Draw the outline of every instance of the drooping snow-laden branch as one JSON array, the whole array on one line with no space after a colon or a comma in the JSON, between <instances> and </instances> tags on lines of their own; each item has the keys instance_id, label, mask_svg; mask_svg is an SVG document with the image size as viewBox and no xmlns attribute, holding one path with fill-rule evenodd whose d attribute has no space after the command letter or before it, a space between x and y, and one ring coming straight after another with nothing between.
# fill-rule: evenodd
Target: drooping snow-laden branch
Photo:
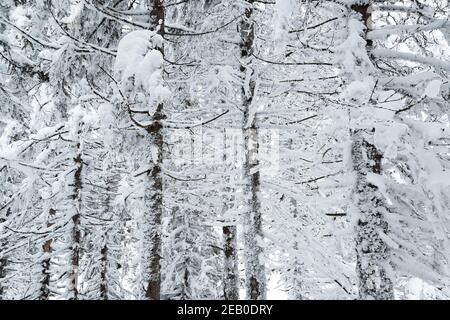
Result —
<instances>
[{"instance_id":1,"label":"drooping snow-laden branch","mask_svg":"<svg viewBox=\"0 0 450 320\"><path fill-rule=\"evenodd\" d=\"M85 46L90 48L96 51L112 56L116 56L116 53L106 48L103 48L87 42L82 41L78 39L73 36L67 31L65 29L61 24L58 19L54 14L52 8L51 10L52 4L51 0L48 7L48 9L50 12L52 17L59 27L61 31L63 31L66 36L75 41L76 45L77 44L82 48Z\"/></svg>"},{"instance_id":2,"label":"drooping snow-laden branch","mask_svg":"<svg viewBox=\"0 0 450 320\"><path fill-rule=\"evenodd\" d=\"M434 67L438 69L450 70L450 62L437 58L420 56L419 54L403 52L398 51L390 49L374 49L370 51L372 55L377 58L386 59L384 58L391 59L404 60L417 63L428 65Z\"/></svg>"},{"instance_id":3,"label":"drooping snow-laden branch","mask_svg":"<svg viewBox=\"0 0 450 320\"><path fill-rule=\"evenodd\" d=\"M442 28L450 27L450 21L447 19L437 19L428 24L405 25L387 26L381 27L377 29L369 31L367 35L369 39L376 40L385 40L388 36L396 34L413 34L419 32L438 30Z\"/></svg>"},{"instance_id":4,"label":"drooping snow-laden branch","mask_svg":"<svg viewBox=\"0 0 450 320\"><path fill-rule=\"evenodd\" d=\"M25 37L32 42L37 44L43 47L48 48L55 49L59 49L59 46L53 44L46 41L42 39L40 39L30 34L26 31L17 26L4 17L0 15L0 23L4 22L3 23L15 29L19 32Z\"/></svg>"}]
</instances>

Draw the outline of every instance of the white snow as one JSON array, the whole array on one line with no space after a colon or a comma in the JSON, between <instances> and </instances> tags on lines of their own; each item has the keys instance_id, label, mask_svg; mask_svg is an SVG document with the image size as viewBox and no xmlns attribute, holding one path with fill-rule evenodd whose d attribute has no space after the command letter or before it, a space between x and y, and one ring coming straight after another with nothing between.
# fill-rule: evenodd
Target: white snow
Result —
<instances>
[{"instance_id":1,"label":"white snow","mask_svg":"<svg viewBox=\"0 0 450 320\"><path fill-rule=\"evenodd\" d=\"M430 81L427 86L424 93L427 97L432 98L436 98L438 95L439 94L442 82L441 80L437 79Z\"/></svg>"},{"instance_id":2,"label":"white snow","mask_svg":"<svg viewBox=\"0 0 450 320\"><path fill-rule=\"evenodd\" d=\"M18 27L23 28L24 28L29 25L30 21L31 20L27 17L28 11L24 6L20 6L13 7L15 8L10 11L10 20L14 22Z\"/></svg>"},{"instance_id":3,"label":"white snow","mask_svg":"<svg viewBox=\"0 0 450 320\"><path fill-rule=\"evenodd\" d=\"M149 96L149 114L153 113L157 104L162 102L170 96L170 90L164 85L162 77L162 71L164 60L162 53L157 48L163 45L163 40L161 36L152 31L144 30L137 30L129 33L123 37L119 44L114 69L116 74L123 83L134 77L135 85L140 86L146 91Z\"/></svg>"},{"instance_id":4,"label":"white snow","mask_svg":"<svg viewBox=\"0 0 450 320\"><path fill-rule=\"evenodd\" d=\"M294 0L276 0L274 8L275 13L273 21L274 31L273 30L274 36L274 41L281 40L288 35L287 34L289 23L289 18L294 11ZM283 46L280 46L280 50L284 49Z\"/></svg>"},{"instance_id":5,"label":"white snow","mask_svg":"<svg viewBox=\"0 0 450 320\"><path fill-rule=\"evenodd\" d=\"M342 98L343 98L352 102L359 103L365 103L369 102L369 99L375 83L372 77L367 77L362 80L356 80L351 82L345 89L341 94Z\"/></svg>"},{"instance_id":6,"label":"white snow","mask_svg":"<svg viewBox=\"0 0 450 320\"><path fill-rule=\"evenodd\" d=\"M70 24L75 22L75 21L80 15L84 7L84 0L79 0L78 2L74 3L71 4L70 9L70 15L66 17L61 18L60 21L65 24Z\"/></svg>"},{"instance_id":7,"label":"white snow","mask_svg":"<svg viewBox=\"0 0 450 320\"><path fill-rule=\"evenodd\" d=\"M115 73L121 75L121 80L126 79L133 76L139 72L139 66L141 62L150 48L150 39L154 36L154 32L147 30L137 30L129 33L124 36L119 43L114 67Z\"/></svg>"}]
</instances>

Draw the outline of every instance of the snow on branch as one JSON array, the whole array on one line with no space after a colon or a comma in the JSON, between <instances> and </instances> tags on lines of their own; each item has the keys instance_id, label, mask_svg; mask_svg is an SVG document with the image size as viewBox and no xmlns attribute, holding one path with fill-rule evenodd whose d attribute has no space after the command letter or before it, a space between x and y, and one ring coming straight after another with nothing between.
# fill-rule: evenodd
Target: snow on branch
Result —
<instances>
[{"instance_id":1,"label":"snow on branch","mask_svg":"<svg viewBox=\"0 0 450 320\"><path fill-rule=\"evenodd\" d=\"M400 52L395 50L387 49L373 49L371 52L372 55L377 58L388 59L393 59L404 60L414 62L431 66L440 69L450 70L450 62L445 61L437 58L420 56L420 55L412 53Z\"/></svg>"}]
</instances>

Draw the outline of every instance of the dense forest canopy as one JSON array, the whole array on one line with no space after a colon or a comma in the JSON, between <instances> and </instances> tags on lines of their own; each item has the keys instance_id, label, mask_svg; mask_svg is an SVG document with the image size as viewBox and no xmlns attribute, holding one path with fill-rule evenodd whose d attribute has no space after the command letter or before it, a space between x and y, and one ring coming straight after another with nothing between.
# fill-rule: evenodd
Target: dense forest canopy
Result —
<instances>
[{"instance_id":1,"label":"dense forest canopy","mask_svg":"<svg viewBox=\"0 0 450 320\"><path fill-rule=\"evenodd\" d=\"M176 299L444 299L450 298L450 5L448 0L0 0L0 300L16 299L59 300Z\"/></svg>"}]
</instances>

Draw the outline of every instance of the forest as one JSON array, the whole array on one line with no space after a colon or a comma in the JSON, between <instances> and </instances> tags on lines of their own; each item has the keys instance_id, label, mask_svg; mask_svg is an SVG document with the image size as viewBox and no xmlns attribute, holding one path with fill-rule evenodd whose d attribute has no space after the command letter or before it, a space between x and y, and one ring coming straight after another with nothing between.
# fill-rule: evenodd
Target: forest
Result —
<instances>
[{"instance_id":1,"label":"forest","mask_svg":"<svg viewBox=\"0 0 450 320\"><path fill-rule=\"evenodd\" d=\"M449 0L0 0L0 300L435 300L450 299L450 6Z\"/></svg>"}]
</instances>

